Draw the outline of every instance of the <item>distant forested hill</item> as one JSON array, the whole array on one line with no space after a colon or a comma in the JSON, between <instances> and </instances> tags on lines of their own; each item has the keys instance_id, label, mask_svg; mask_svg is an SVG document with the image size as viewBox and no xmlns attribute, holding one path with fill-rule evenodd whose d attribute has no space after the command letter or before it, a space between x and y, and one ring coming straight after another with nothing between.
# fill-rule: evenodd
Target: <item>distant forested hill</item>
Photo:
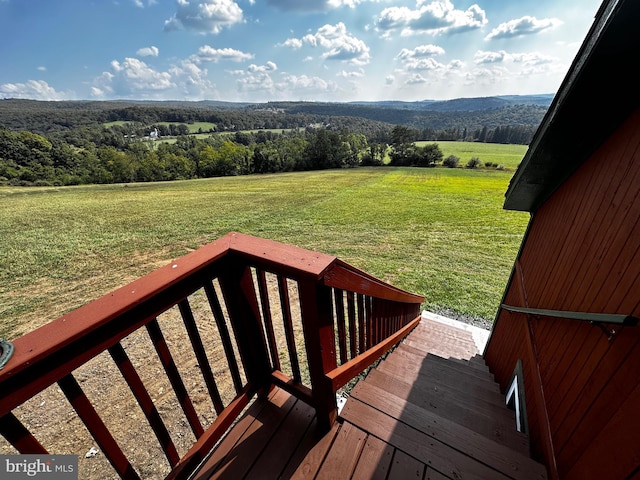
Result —
<instances>
[{"instance_id":1,"label":"distant forested hill","mask_svg":"<svg viewBox=\"0 0 640 480\"><path fill-rule=\"evenodd\" d=\"M217 131L231 131L261 129L286 129L303 127L313 124L333 124L335 128L346 128L366 134L399 125L422 131L454 130L471 132L500 127L516 127L534 131L538 126L552 99L550 95L512 96L459 99L446 101L329 103L307 102L271 102L264 104L235 103L212 101L191 102L171 101L156 102L148 101L72 101L52 102L12 99L0 100L0 125L14 131L25 130L40 134L83 127L95 126L110 122L134 122L150 126L159 122L179 123L210 122L218 125Z\"/></svg>"}]
</instances>

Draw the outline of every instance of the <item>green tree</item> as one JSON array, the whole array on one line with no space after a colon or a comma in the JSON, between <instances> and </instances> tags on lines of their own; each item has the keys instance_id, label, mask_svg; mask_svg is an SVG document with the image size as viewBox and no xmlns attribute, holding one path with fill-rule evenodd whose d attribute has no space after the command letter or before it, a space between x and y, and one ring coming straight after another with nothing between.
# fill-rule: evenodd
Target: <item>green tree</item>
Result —
<instances>
[{"instance_id":1,"label":"green tree","mask_svg":"<svg viewBox=\"0 0 640 480\"><path fill-rule=\"evenodd\" d=\"M392 166L393 165L407 166L415 164L417 157L417 148L414 142L417 136L417 131L416 131L404 126L398 125L391 130L391 150L390 157Z\"/></svg>"},{"instance_id":2,"label":"green tree","mask_svg":"<svg viewBox=\"0 0 640 480\"><path fill-rule=\"evenodd\" d=\"M428 144L422 147L416 148L416 161L415 165L421 167L434 167L438 162L442 161L443 154L438 145L434 143L435 144Z\"/></svg>"}]
</instances>

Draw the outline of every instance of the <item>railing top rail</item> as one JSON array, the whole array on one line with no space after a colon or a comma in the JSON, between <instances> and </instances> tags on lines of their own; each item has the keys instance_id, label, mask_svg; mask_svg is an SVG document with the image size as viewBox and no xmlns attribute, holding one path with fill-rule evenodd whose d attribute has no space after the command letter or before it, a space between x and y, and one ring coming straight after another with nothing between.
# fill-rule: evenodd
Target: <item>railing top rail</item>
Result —
<instances>
[{"instance_id":1,"label":"railing top rail","mask_svg":"<svg viewBox=\"0 0 640 480\"><path fill-rule=\"evenodd\" d=\"M423 303L424 297L406 291L389 284L338 259L337 258L333 265L322 278L325 285L332 287L372 296L383 299L406 303Z\"/></svg>"},{"instance_id":2,"label":"railing top rail","mask_svg":"<svg viewBox=\"0 0 640 480\"><path fill-rule=\"evenodd\" d=\"M336 257L277 242L239 233L233 232L224 237L229 239L229 250L250 259L267 267L271 267L281 272L291 272L294 276L309 275L319 279L328 268L336 261Z\"/></svg>"}]
</instances>

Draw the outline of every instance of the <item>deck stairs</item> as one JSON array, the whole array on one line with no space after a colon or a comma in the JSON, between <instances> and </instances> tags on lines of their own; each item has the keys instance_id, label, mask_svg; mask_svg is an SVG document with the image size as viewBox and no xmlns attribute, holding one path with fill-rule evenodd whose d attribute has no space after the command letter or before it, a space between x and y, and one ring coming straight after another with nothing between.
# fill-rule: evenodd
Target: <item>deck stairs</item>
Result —
<instances>
[{"instance_id":1,"label":"deck stairs","mask_svg":"<svg viewBox=\"0 0 640 480\"><path fill-rule=\"evenodd\" d=\"M545 467L530 458L528 437L516 430L514 414L504 406L504 398L483 360L469 331L424 318L411 334L353 387L336 423L329 432L321 435L315 430L314 409L276 388L266 398L254 404L196 472L196 479L231 478L408 479L546 479Z\"/></svg>"}]
</instances>

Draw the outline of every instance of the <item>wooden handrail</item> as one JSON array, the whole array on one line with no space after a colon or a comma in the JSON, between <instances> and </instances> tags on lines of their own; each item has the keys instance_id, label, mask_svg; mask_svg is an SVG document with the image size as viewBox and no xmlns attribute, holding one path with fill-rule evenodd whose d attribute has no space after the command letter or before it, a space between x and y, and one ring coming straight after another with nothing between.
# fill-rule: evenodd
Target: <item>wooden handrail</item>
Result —
<instances>
[{"instance_id":1,"label":"wooden handrail","mask_svg":"<svg viewBox=\"0 0 640 480\"><path fill-rule=\"evenodd\" d=\"M0 433L24 453L42 453L44 449L14 415L15 408L56 382L63 386L92 434L99 435L108 450L105 454L120 475L136 477L133 468L100 419L89 407L89 403L73 377L73 371L101 353L109 351L136 398L140 402L173 470L169 478L181 478L225 432L256 393L265 392L275 384L316 407L319 428L327 428L337 419L335 392L416 327L422 297L396 288L331 256L271 241L232 232L217 240L14 341L14 355L0 372ZM167 430L141 380L127 356L122 340L133 332L145 328L196 437L196 444L178 461ZM177 309L189 336L183 343L196 357L217 417L211 425L201 425L159 326L157 317L172 308ZM224 403L206 353L209 338L200 335L197 320L188 298L197 291L204 291L227 361L236 395L230 402ZM273 321L270 309L280 307L293 377L281 372L280 359L287 357L274 340ZM293 333L294 322L291 310L296 306L306 348L303 352ZM266 275L274 278L271 286L279 291L280 302L270 301ZM290 297L289 285L299 294L297 299ZM241 380L240 364L247 380Z\"/></svg>"},{"instance_id":2,"label":"wooden handrail","mask_svg":"<svg viewBox=\"0 0 640 480\"><path fill-rule=\"evenodd\" d=\"M323 283L328 286L367 295L381 299L407 303L423 303L424 297L403 290L388 284L338 259L336 259L332 266L323 276Z\"/></svg>"},{"instance_id":3,"label":"wooden handrail","mask_svg":"<svg viewBox=\"0 0 640 480\"><path fill-rule=\"evenodd\" d=\"M385 353L411 332L422 319L418 317L389 337L355 358L326 374L331 380L334 390L336 391L346 384L371 365Z\"/></svg>"}]
</instances>

